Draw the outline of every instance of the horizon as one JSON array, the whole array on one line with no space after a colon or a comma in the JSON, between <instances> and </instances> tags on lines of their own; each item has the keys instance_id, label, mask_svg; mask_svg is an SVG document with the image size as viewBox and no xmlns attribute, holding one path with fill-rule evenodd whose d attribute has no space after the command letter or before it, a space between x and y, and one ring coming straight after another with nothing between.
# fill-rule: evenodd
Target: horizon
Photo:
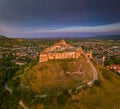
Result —
<instances>
[{"instance_id":1,"label":"horizon","mask_svg":"<svg viewBox=\"0 0 120 109\"><path fill-rule=\"evenodd\" d=\"M41 39L46 40L55 40L53 39L58 40L63 40L61 39L67 40L76 39L74 40L79 39L83 40L86 39L84 40L88 39L92 40L90 39L95 40L120 40L120 35L103 35L93 36L85 37L81 37L67 36L63 36L49 37L12 37L0 35L0 37L10 38L11 40L11 38L14 39L20 39L33 40L43 40Z\"/></svg>"},{"instance_id":2,"label":"horizon","mask_svg":"<svg viewBox=\"0 0 120 109\"><path fill-rule=\"evenodd\" d=\"M69 0L69 3L67 0L61 1L63 0L49 0L45 1L41 0L34 0L34 2L31 0L27 1L21 0L22 1L6 0L7 1L1 0L0 3L0 34L6 36L13 38L40 38L63 37L68 37L66 36L73 37L83 38L96 36L113 35L120 35L120 13L119 15L120 9L120 1L118 0L111 0L107 1L101 0L102 1L84 0Z\"/></svg>"}]
</instances>

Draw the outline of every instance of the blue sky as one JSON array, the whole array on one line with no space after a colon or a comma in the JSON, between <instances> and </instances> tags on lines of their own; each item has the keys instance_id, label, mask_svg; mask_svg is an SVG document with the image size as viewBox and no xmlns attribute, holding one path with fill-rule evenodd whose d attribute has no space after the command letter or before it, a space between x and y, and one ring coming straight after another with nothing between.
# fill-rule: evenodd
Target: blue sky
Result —
<instances>
[{"instance_id":1,"label":"blue sky","mask_svg":"<svg viewBox=\"0 0 120 109\"><path fill-rule=\"evenodd\" d=\"M103 35L120 35L120 0L0 0L0 33L1 35L5 35L11 37L23 37L27 38L38 37L51 37L68 36L81 37L85 37Z\"/></svg>"}]
</instances>

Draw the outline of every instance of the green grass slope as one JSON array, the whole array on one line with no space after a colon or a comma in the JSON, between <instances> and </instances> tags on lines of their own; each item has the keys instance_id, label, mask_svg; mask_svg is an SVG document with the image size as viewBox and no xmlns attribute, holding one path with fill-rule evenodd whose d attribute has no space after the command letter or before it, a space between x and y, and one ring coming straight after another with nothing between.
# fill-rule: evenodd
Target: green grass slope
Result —
<instances>
[{"instance_id":1,"label":"green grass slope","mask_svg":"<svg viewBox=\"0 0 120 109\"><path fill-rule=\"evenodd\" d=\"M32 67L31 69L24 73L22 77L21 78L21 83L26 86L28 86L35 92L39 94L53 93L57 93L61 90L65 90L72 89L80 85L80 84L84 84L91 80L93 76L93 72L91 67L87 62L87 61L84 56L82 56L78 59L74 59L58 60L52 60L47 62L41 63L39 63ZM84 74L75 74L75 72L84 72ZM67 73L72 73L71 75Z\"/></svg>"},{"instance_id":2,"label":"green grass slope","mask_svg":"<svg viewBox=\"0 0 120 109\"><path fill-rule=\"evenodd\" d=\"M14 89L16 90L12 92L15 93L20 96L18 96L19 100L23 100L24 104L31 109L120 109L120 76L108 70L104 67L100 65L93 61L94 64L98 72L99 80L95 81L94 85L90 87L86 87L82 88L79 92L74 92L70 94L65 91L67 90L63 90L63 93L60 95L54 95L55 92L56 94L56 90L60 90L61 86L61 84L63 85L65 89L69 87L73 87L74 80L71 76L68 80L68 78L64 77L64 81L56 82L56 76L64 67L60 67L62 66L66 66L65 67L66 72L69 68L70 71L74 70L72 68L76 69L76 67L77 63L75 66L69 63L73 61L67 60L62 62L57 60L58 61L50 61L46 63L38 64L32 66L34 67L29 68L29 66L26 66L22 72L25 72L21 75L20 71L14 79L15 82L18 77L21 81L20 83L27 85L30 85L29 88L22 88L22 89L19 87ZM47 97L45 98L35 98L34 96L36 93L39 94L42 92L52 92L53 94ZM86 64L83 68L85 72L86 71L88 71L84 69L88 69L90 70ZM18 109L22 109L22 107L18 105ZM55 73L52 77L50 72ZM70 84L66 86L66 83L67 85L69 80ZM83 62L85 62L83 59L82 63L87 64ZM42 84L40 83L44 83L44 87ZM53 78L49 80L48 78ZM71 83L71 79L73 80ZM60 64L62 63L63 65ZM49 68L49 73L48 71ZM29 71L29 76L28 74Z\"/></svg>"},{"instance_id":3,"label":"green grass slope","mask_svg":"<svg viewBox=\"0 0 120 109\"><path fill-rule=\"evenodd\" d=\"M95 66L96 66L97 70L99 73L99 78L92 87L88 87L80 91L79 93L75 94L71 94L71 96L66 99L65 97L60 97L56 99L60 99L59 100L55 102L55 99L51 104L47 105L38 105L35 107L31 107L31 109L64 109L120 109L120 76L110 71L98 64L94 62Z\"/></svg>"},{"instance_id":4,"label":"green grass slope","mask_svg":"<svg viewBox=\"0 0 120 109\"><path fill-rule=\"evenodd\" d=\"M72 96L71 100L68 101L65 107L65 109L120 109L120 76L117 75L103 67L98 64L94 63L96 67L98 72L99 72L99 80L95 82L94 86L90 87L85 90L83 90L79 93L76 95L72 95Z\"/></svg>"}]
</instances>

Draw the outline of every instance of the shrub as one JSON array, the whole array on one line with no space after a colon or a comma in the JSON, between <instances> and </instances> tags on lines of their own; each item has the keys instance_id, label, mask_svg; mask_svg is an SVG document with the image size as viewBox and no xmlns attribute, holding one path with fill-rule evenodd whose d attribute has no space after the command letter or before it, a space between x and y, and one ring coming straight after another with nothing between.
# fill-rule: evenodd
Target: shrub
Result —
<instances>
[{"instance_id":1,"label":"shrub","mask_svg":"<svg viewBox=\"0 0 120 109\"><path fill-rule=\"evenodd\" d=\"M95 80L94 83L95 86L101 86L101 84L99 80Z\"/></svg>"}]
</instances>

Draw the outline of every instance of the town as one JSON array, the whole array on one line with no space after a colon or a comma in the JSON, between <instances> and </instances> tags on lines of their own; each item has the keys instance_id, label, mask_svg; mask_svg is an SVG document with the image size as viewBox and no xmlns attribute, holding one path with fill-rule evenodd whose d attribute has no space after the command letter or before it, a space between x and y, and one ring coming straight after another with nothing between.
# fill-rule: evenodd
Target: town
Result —
<instances>
[{"instance_id":1,"label":"town","mask_svg":"<svg viewBox=\"0 0 120 109\"><path fill-rule=\"evenodd\" d=\"M85 93L83 92L94 88L96 89L106 87L106 81L108 80L107 84L113 82L114 79L119 80L120 68L120 40L108 40L86 39L61 39L63 38L55 39L29 39L1 38L0 41L0 79L1 97L4 102L0 107L5 107L12 106L13 109L17 107L23 107L27 109L34 99L36 104L43 103L52 103L52 99L56 99L53 97L57 97L56 101L58 104L60 100L66 104L66 100L73 99L69 96L76 96L77 93ZM89 96L94 92L90 91ZM37 92L34 92L34 86ZM115 83L114 87L118 87ZM17 98L19 94L20 98ZM49 101L44 101L43 99L47 100ZM100 94L98 91L98 95ZM76 99L79 100L80 98ZM30 100L27 102L25 101ZM99 76L102 75L102 77ZM110 89L113 90L113 88Z\"/></svg>"},{"instance_id":2,"label":"town","mask_svg":"<svg viewBox=\"0 0 120 109\"><path fill-rule=\"evenodd\" d=\"M55 40L49 39L51 40L47 39L31 40L21 39L1 39L0 42L0 58L1 60L7 58L5 59L10 58L10 61L14 63L20 67L21 66L23 66L35 59L38 58L39 58L40 53L44 54L43 53L42 51L46 49L48 48L56 42L57 42L62 39L53 39ZM83 52L87 52L86 53L90 51L92 54L95 60L102 65L107 67L108 69L112 69L112 71L114 71L118 73L120 73L120 41L118 40L106 40L88 39L66 39L66 42L71 45L78 48L82 47ZM68 46L67 44L66 46Z\"/></svg>"}]
</instances>

